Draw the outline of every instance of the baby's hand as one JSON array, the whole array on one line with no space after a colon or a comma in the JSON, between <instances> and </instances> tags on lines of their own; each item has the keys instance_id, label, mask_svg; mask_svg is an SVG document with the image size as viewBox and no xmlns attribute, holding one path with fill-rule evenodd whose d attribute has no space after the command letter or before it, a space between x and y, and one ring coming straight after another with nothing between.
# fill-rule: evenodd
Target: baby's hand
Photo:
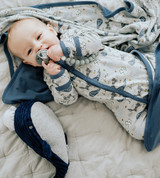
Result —
<instances>
[{"instance_id":1,"label":"baby's hand","mask_svg":"<svg viewBox=\"0 0 160 178\"><path fill-rule=\"evenodd\" d=\"M45 61L42 61L42 65L49 75L55 75L59 73L61 69L61 67L52 61L50 60L48 64L47 65L43 62Z\"/></svg>"},{"instance_id":2,"label":"baby's hand","mask_svg":"<svg viewBox=\"0 0 160 178\"><path fill-rule=\"evenodd\" d=\"M57 45L54 45L49 48L47 54L49 57L55 61L60 61L60 57L61 59L64 55L62 51L61 47L58 43Z\"/></svg>"}]
</instances>

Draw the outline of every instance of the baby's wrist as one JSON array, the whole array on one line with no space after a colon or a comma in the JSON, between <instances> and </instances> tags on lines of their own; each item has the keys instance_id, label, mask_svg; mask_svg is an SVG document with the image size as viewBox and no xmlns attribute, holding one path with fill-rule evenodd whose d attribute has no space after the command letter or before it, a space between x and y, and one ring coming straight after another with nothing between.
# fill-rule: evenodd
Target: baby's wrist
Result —
<instances>
[{"instance_id":1,"label":"baby's wrist","mask_svg":"<svg viewBox=\"0 0 160 178\"><path fill-rule=\"evenodd\" d=\"M51 79L56 79L62 76L65 70L63 69L65 68L60 68L59 72L52 74L50 76Z\"/></svg>"}]
</instances>

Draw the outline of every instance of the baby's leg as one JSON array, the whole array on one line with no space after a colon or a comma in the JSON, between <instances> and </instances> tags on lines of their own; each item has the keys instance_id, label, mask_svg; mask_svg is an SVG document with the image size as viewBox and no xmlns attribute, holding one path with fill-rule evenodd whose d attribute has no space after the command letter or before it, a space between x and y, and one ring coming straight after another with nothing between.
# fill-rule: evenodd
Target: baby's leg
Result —
<instances>
[{"instance_id":1,"label":"baby's leg","mask_svg":"<svg viewBox=\"0 0 160 178\"><path fill-rule=\"evenodd\" d=\"M132 122L131 126L127 129L129 130L127 130L130 135L134 138L139 140L143 140L144 138L144 134L146 119L146 111L145 111L142 113L141 114L138 119L134 116L133 117L131 122ZM126 125L129 124L128 121L126 121Z\"/></svg>"},{"instance_id":2,"label":"baby's leg","mask_svg":"<svg viewBox=\"0 0 160 178\"><path fill-rule=\"evenodd\" d=\"M111 101L106 103L107 107L112 110L116 118L126 131L134 138L139 140L143 140L144 138L144 134L146 119L147 110L145 109L146 105L133 100L128 98L129 99L125 99L122 101Z\"/></svg>"}]
</instances>

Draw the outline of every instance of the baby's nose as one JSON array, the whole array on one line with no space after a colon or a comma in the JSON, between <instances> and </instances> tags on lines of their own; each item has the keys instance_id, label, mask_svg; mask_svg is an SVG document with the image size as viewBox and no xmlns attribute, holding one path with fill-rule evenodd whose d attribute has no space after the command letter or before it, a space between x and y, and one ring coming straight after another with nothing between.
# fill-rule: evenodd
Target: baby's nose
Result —
<instances>
[{"instance_id":1,"label":"baby's nose","mask_svg":"<svg viewBox=\"0 0 160 178\"><path fill-rule=\"evenodd\" d=\"M42 44L38 44L37 47L36 52L37 52L42 49L43 49L43 45Z\"/></svg>"}]
</instances>

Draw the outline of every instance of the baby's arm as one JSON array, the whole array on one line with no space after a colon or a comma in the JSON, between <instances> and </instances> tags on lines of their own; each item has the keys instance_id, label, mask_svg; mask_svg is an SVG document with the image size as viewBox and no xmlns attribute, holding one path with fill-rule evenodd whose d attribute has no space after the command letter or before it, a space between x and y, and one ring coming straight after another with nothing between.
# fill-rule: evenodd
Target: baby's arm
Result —
<instances>
[{"instance_id":1,"label":"baby's arm","mask_svg":"<svg viewBox=\"0 0 160 178\"><path fill-rule=\"evenodd\" d=\"M66 105L68 105L72 104L77 101L78 97L78 94L73 86L72 82L71 84L70 76L67 70L63 68L54 62L58 61L64 56L60 45L58 44L56 45L54 45L48 49L48 54L47 54L50 58L54 60L55 61L51 61L51 59L47 65L46 65L43 60L42 65L44 68L44 80L48 86L54 98L55 102Z\"/></svg>"},{"instance_id":2,"label":"baby's arm","mask_svg":"<svg viewBox=\"0 0 160 178\"><path fill-rule=\"evenodd\" d=\"M60 43L63 53L66 57L73 58L77 56L78 57L84 56L88 56L93 54L97 54L100 49L102 49L102 45L101 40L99 36L99 35L92 31L88 30L81 30L75 29L71 29L64 33L61 38Z\"/></svg>"},{"instance_id":3,"label":"baby's arm","mask_svg":"<svg viewBox=\"0 0 160 178\"><path fill-rule=\"evenodd\" d=\"M69 105L72 104L76 102L78 98L78 94L73 85L71 82L70 76L68 72L63 68L61 66L60 72L55 75L48 75L48 72L46 71L44 71L44 80L48 86L51 91L54 98L54 100L57 104L58 103L65 105Z\"/></svg>"}]
</instances>

